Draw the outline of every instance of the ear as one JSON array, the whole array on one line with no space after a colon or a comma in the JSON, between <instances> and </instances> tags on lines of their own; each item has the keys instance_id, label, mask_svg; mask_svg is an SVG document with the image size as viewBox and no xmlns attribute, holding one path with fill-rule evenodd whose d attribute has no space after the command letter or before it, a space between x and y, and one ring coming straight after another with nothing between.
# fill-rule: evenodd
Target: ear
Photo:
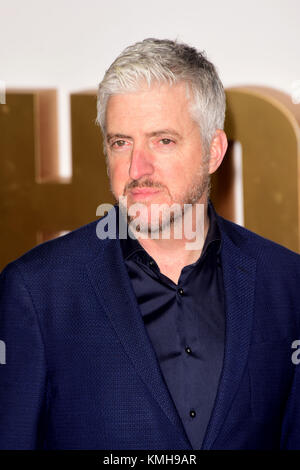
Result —
<instances>
[{"instance_id":1,"label":"ear","mask_svg":"<svg viewBox=\"0 0 300 470\"><path fill-rule=\"evenodd\" d=\"M209 170L209 174L214 173L218 168L222 162L228 146L228 143L226 135L224 131L218 128L215 133L211 143L210 150Z\"/></svg>"}]
</instances>

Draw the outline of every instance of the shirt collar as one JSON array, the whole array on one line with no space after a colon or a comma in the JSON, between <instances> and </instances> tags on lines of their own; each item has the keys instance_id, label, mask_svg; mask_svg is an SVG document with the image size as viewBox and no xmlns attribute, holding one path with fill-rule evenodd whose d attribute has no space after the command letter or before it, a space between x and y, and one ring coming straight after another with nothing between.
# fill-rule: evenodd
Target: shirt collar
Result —
<instances>
[{"instance_id":1,"label":"shirt collar","mask_svg":"<svg viewBox=\"0 0 300 470\"><path fill-rule=\"evenodd\" d=\"M202 252L200 257L206 252L208 248L211 244L215 245L217 254L219 254L221 249L221 233L218 225L217 216L215 210L211 201L209 199L208 204L208 215L210 223L206 238L204 244ZM124 260L131 258L138 252L147 253L144 249L140 244L136 238L132 239L129 234L127 229L127 239L120 239Z\"/></svg>"}]
</instances>

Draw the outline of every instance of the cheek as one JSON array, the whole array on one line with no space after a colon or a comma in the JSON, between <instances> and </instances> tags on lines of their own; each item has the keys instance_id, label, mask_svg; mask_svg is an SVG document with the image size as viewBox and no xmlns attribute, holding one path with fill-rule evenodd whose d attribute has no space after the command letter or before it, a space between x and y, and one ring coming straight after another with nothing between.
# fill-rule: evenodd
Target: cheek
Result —
<instances>
[{"instance_id":1,"label":"cheek","mask_svg":"<svg viewBox=\"0 0 300 470\"><path fill-rule=\"evenodd\" d=\"M119 193L117 194L123 193L124 187L128 180L129 171L126 162L118 161L110 164L109 168L110 170L110 176L111 184L115 192Z\"/></svg>"},{"instance_id":2,"label":"cheek","mask_svg":"<svg viewBox=\"0 0 300 470\"><path fill-rule=\"evenodd\" d=\"M185 181L186 177L186 169L187 171L185 164L181 161L175 161L177 162L172 162L165 165L160 166L159 170L157 173L163 176L168 185L173 186L179 186Z\"/></svg>"}]
</instances>

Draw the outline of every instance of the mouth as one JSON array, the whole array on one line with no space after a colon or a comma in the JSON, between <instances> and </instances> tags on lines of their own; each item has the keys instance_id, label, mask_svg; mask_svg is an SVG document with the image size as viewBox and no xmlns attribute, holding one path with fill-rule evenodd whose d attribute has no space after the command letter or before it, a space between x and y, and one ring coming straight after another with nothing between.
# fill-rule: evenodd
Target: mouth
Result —
<instances>
[{"instance_id":1,"label":"mouth","mask_svg":"<svg viewBox=\"0 0 300 470\"><path fill-rule=\"evenodd\" d=\"M156 188L145 187L143 188L135 188L130 191L130 194L134 200L144 200L149 199L156 195L160 192L160 190Z\"/></svg>"}]
</instances>

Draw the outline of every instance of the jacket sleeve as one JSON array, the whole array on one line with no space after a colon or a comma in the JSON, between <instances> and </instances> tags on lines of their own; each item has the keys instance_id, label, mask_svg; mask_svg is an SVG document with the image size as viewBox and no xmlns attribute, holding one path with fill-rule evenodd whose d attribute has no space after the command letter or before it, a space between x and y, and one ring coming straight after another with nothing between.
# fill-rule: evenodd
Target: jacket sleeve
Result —
<instances>
[{"instance_id":1,"label":"jacket sleeve","mask_svg":"<svg viewBox=\"0 0 300 470\"><path fill-rule=\"evenodd\" d=\"M45 405L46 369L44 347L34 305L30 294L16 264L12 263L6 267L0 276L0 402L0 449L36 449L42 447L43 437L43 414Z\"/></svg>"}]
</instances>

